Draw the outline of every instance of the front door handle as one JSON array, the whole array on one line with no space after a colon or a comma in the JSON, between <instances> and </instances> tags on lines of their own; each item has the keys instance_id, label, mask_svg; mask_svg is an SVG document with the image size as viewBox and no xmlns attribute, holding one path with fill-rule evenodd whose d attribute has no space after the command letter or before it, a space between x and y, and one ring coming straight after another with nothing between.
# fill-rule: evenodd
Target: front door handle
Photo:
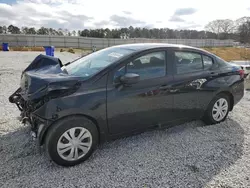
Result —
<instances>
[{"instance_id":1,"label":"front door handle","mask_svg":"<svg viewBox=\"0 0 250 188\"><path fill-rule=\"evenodd\" d=\"M178 89L170 89L169 91L170 93L174 93L178 91Z\"/></svg>"},{"instance_id":2,"label":"front door handle","mask_svg":"<svg viewBox=\"0 0 250 188\"><path fill-rule=\"evenodd\" d=\"M210 72L211 77L212 76L216 76L220 74L216 72L215 72Z\"/></svg>"},{"instance_id":3,"label":"front door handle","mask_svg":"<svg viewBox=\"0 0 250 188\"><path fill-rule=\"evenodd\" d=\"M161 85L163 86L159 87L160 90L164 90L164 91L168 90L170 93L174 93L178 91L180 89L173 89L172 86L168 85Z\"/></svg>"}]
</instances>

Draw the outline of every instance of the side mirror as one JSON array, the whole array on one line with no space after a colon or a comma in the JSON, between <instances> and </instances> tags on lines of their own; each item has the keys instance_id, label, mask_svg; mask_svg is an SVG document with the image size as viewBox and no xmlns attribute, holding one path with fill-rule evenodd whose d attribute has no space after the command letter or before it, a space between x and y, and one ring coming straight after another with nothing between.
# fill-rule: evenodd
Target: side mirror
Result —
<instances>
[{"instance_id":1,"label":"side mirror","mask_svg":"<svg viewBox=\"0 0 250 188\"><path fill-rule=\"evenodd\" d=\"M140 78L141 77L137 74L133 73L126 73L125 75L120 77L120 79L121 83L131 85L129 84L134 84L139 82Z\"/></svg>"}]
</instances>

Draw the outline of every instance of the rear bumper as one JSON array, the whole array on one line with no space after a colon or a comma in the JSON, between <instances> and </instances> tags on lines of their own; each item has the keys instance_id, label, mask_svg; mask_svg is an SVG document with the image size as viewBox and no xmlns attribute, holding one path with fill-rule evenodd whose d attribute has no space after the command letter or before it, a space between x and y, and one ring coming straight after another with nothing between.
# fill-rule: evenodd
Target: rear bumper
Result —
<instances>
[{"instance_id":1,"label":"rear bumper","mask_svg":"<svg viewBox=\"0 0 250 188\"><path fill-rule=\"evenodd\" d=\"M250 90L250 75L248 75L245 79L245 88L246 90Z\"/></svg>"},{"instance_id":2,"label":"rear bumper","mask_svg":"<svg viewBox=\"0 0 250 188\"><path fill-rule=\"evenodd\" d=\"M244 80L239 83L233 88L233 92L232 93L234 97L234 105L235 105L242 99L244 95L244 91L245 87Z\"/></svg>"}]
</instances>

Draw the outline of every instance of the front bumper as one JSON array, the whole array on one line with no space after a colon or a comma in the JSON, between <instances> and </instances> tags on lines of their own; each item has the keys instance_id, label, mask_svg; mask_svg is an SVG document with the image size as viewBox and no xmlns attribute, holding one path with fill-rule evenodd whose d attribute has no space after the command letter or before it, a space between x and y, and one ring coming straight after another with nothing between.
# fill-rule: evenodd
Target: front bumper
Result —
<instances>
[{"instance_id":1,"label":"front bumper","mask_svg":"<svg viewBox=\"0 0 250 188\"><path fill-rule=\"evenodd\" d=\"M16 104L16 105L21 112L20 117L20 121L25 125L29 127L31 127L31 135L33 139L37 139L40 145L42 144L43 138L48 126L52 123L51 121L41 117L41 116L45 114L38 115L41 113L41 109L39 112L39 110L43 105L43 109L46 105L47 104L44 104L39 107L34 109L34 104L31 104L22 97L21 92L22 92L21 88L18 88L9 98L9 102Z\"/></svg>"},{"instance_id":2,"label":"front bumper","mask_svg":"<svg viewBox=\"0 0 250 188\"><path fill-rule=\"evenodd\" d=\"M31 113L29 118L28 119L25 123L26 125L31 126L31 135L34 140L38 140L36 141L41 145L43 144L43 140L45 133L47 129L50 125L52 122L48 120L42 118L33 113Z\"/></svg>"}]
</instances>

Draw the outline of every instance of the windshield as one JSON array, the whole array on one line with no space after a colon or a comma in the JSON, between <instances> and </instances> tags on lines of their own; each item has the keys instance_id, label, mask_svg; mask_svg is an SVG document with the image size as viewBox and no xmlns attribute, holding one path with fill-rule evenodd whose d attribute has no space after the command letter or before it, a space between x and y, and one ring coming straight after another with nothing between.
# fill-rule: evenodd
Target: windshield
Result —
<instances>
[{"instance_id":1,"label":"windshield","mask_svg":"<svg viewBox=\"0 0 250 188\"><path fill-rule=\"evenodd\" d=\"M110 47L112 48L107 48L93 53L83 57L73 62L65 67L67 71L70 75L80 76L85 78L90 77L96 73L102 70L109 65L120 59L124 56L133 52L133 51L134 50L115 47Z\"/></svg>"}]
</instances>

